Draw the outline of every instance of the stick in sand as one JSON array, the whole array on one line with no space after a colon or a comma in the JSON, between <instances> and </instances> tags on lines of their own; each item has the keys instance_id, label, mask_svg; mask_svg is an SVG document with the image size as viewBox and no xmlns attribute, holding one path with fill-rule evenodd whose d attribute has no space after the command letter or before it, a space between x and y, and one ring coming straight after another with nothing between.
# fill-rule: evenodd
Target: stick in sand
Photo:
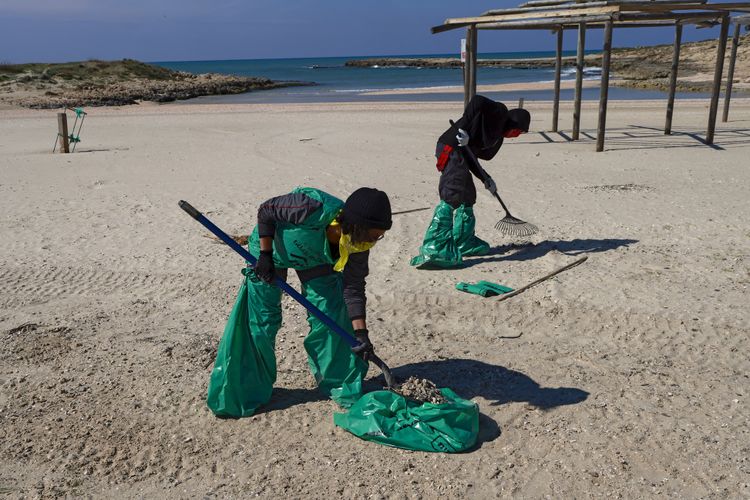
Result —
<instances>
[{"instance_id":1,"label":"stick in sand","mask_svg":"<svg viewBox=\"0 0 750 500\"><path fill-rule=\"evenodd\" d=\"M562 272L572 268L579 265L588 259L588 255L576 260L576 261L561 268L521 288L509 293L501 295L498 299L498 301L501 301L521 293L534 286L549 279Z\"/></svg>"}]
</instances>

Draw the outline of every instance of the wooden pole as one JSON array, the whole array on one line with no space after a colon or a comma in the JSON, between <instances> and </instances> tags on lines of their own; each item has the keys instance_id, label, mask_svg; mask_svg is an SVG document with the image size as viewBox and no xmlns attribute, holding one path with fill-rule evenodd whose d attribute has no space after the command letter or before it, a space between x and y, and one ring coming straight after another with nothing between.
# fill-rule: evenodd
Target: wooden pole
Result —
<instances>
[{"instance_id":1,"label":"wooden pole","mask_svg":"<svg viewBox=\"0 0 750 500\"><path fill-rule=\"evenodd\" d=\"M581 264L587 260L589 256L584 256L569 264L564 266L521 288L500 296L497 301L502 301L519 294L538 284L548 280L564 271L568 270Z\"/></svg>"},{"instance_id":2,"label":"wooden pole","mask_svg":"<svg viewBox=\"0 0 750 500\"><path fill-rule=\"evenodd\" d=\"M602 60L602 72L600 88L600 94L599 113L597 133L597 142L596 151L601 152L604 148L604 144L606 125L606 118L608 99L608 88L609 82L612 41L613 21L608 21L605 27Z\"/></svg>"},{"instance_id":3,"label":"wooden pole","mask_svg":"<svg viewBox=\"0 0 750 500\"><path fill-rule=\"evenodd\" d=\"M722 76L729 22L729 16L725 15L722 19L720 32L717 49L717 55L710 107L708 126L706 137L706 144L713 144L718 105Z\"/></svg>"},{"instance_id":4,"label":"wooden pole","mask_svg":"<svg viewBox=\"0 0 750 500\"><path fill-rule=\"evenodd\" d=\"M524 105L524 99L525 98L521 97L518 102L518 107L519 109L523 109Z\"/></svg>"},{"instance_id":5,"label":"wooden pole","mask_svg":"<svg viewBox=\"0 0 750 500\"><path fill-rule=\"evenodd\" d=\"M558 127L560 93L561 70L562 64L562 55L563 35L564 29L560 27L557 31L557 38L556 55L555 70L554 97L552 123L552 132L558 132Z\"/></svg>"},{"instance_id":6,"label":"wooden pole","mask_svg":"<svg viewBox=\"0 0 750 500\"><path fill-rule=\"evenodd\" d=\"M60 153L69 153L69 138L68 133L67 118L66 113L62 112L57 114L58 122L58 135L61 143Z\"/></svg>"},{"instance_id":7,"label":"wooden pole","mask_svg":"<svg viewBox=\"0 0 750 500\"><path fill-rule=\"evenodd\" d=\"M668 98L666 119L664 133L666 135L671 135L671 130L673 113L676 87L677 77L679 65L680 50L681 46L682 24L679 23L675 25L675 36L673 50L673 56L670 77L669 91Z\"/></svg>"},{"instance_id":8,"label":"wooden pole","mask_svg":"<svg viewBox=\"0 0 750 500\"><path fill-rule=\"evenodd\" d=\"M468 104L469 100L470 75L470 69L471 59L469 55L470 49L469 47L470 43L470 28L467 28L466 41L466 52L463 71L464 83L464 108L466 108Z\"/></svg>"},{"instance_id":9,"label":"wooden pole","mask_svg":"<svg viewBox=\"0 0 750 500\"><path fill-rule=\"evenodd\" d=\"M739 23L735 23L735 28L733 36L731 54L729 64L726 90L724 100L724 106L722 118L722 122L727 122L728 120L729 108L732 90L736 56L739 43L740 27L741 27Z\"/></svg>"},{"instance_id":10,"label":"wooden pole","mask_svg":"<svg viewBox=\"0 0 750 500\"><path fill-rule=\"evenodd\" d=\"M580 23L578 29L578 35L576 73L575 96L574 106L573 127L572 140L578 140L580 132L580 115L581 109L582 87L584 60L584 58L586 23Z\"/></svg>"},{"instance_id":11,"label":"wooden pole","mask_svg":"<svg viewBox=\"0 0 750 500\"><path fill-rule=\"evenodd\" d=\"M470 99L476 95L477 81L476 82L477 66L477 52L478 30L476 25L472 25L470 28L471 38L471 45L468 54L471 59L470 84Z\"/></svg>"}]
</instances>

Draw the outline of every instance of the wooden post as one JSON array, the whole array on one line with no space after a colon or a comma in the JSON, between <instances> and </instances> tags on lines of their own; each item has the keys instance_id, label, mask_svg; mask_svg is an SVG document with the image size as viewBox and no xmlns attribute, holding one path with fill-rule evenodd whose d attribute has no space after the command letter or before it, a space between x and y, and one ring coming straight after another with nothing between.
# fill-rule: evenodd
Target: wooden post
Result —
<instances>
[{"instance_id":1,"label":"wooden post","mask_svg":"<svg viewBox=\"0 0 750 500\"><path fill-rule=\"evenodd\" d=\"M523 109L524 105L524 99L525 98L521 97L518 102L518 107L519 109Z\"/></svg>"},{"instance_id":2,"label":"wooden post","mask_svg":"<svg viewBox=\"0 0 750 500\"><path fill-rule=\"evenodd\" d=\"M478 51L477 47L478 35L478 30L476 25L472 25L470 28L470 39L471 41L470 48L467 55L471 60L470 73L470 78L469 99L473 98L476 94L477 82L476 78L477 70L477 55Z\"/></svg>"},{"instance_id":3,"label":"wooden post","mask_svg":"<svg viewBox=\"0 0 750 500\"><path fill-rule=\"evenodd\" d=\"M57 114L58 122L58 135L60 142L61 146L60 151L62 153L69 153L69 139L66 113L62 112Z\"/></svg>"},{"instance_id":4,"label":"wooden post","mask_svg":"<svg viewBox=\"0 0 750 500\"><path fill-rule=\"evenodd\" d=\"M668 98L666 119L664 133L666 135L671 135L671 129L675 95L681 45L682 25L678 22L675 26L675 36L673 50L673 56L670 77L669 91Z\"/></svg>"},{"instance_id":5,"label":"wooden post","mask_svg":"<svg viewBox=\"0 0 750 500\"><path fill-rule=\"evenodd\" d=\"M469 35L469 28L467 28L466 43L466 53L464 62L463 67L464 91L464 108L466 108L468 104L469 100L469 74L470 58L468 54L470 36Z\"/></svg>"},{"instance_id":6,"label":"wooden post","mask_svg":"<svg viewBox=\"0 0 750 500\"><path fill-rule=\"evenodd\" d=\"M739 43L740 27L741 27L739 23L735 22L735 28L732 41L732 46L729 64L726 90L724 100L724 106L722 118L722 122L727 122L728 120L729 108L732 90L736 56Z\"/></svg>"},{"instance_id":7,"label":"wooden post","mask_svg":"<svg viewBox=\"0 0 750 500\"><path fill-rule=\"evenodd\" d=\"M576 73L575 96L574 106L573 127L572 140L578 140L580 132L580 115L581 109L582 87L584 60L585 37L586 29L586 23L579 23L578 31L578 35Z\"/></svg>"},{"instance_id":8,"label":"wooden post","mask_svg":"<svg viewBox=\"0 0 750 500\"><path fill-rule=\"evenodd\" d=\"M718 105L722 76L724 59L728 32L729 16L725 15L722 19L720 33L717 46L717 58L716 62L710 107L708 126L706 136L706 144L713 144Z\"/></svg>"},{"instance_id":9,"label":"wooden post","mask_svg":"<svg viewBox=\"0 0 750 500\"><path fill-rule=\"evenodd\" d=\"M561 26L557 31L557 40L556 55L555 72L554 93L554 97L552 121L552 132L558 132L559 103L560 99L560 86L561 74L562 56L563 34L564 30Z\"/></svg>"},{"instance_id":10,"label":"wooden post","mask_svg":"<svg viewBox=\"0 0 750 500\"><path fill-rule=\"evenodd\" d=\"M606 118L608 98L608 91L612 43L613 22L611 20L606 22L604 34L604 38L602 60L602 72L600 88L600 94L599 113L597 133L597 142L596 151L601 152L604 148L604 144L606 125Z\"/></svg>"}]
</instances>

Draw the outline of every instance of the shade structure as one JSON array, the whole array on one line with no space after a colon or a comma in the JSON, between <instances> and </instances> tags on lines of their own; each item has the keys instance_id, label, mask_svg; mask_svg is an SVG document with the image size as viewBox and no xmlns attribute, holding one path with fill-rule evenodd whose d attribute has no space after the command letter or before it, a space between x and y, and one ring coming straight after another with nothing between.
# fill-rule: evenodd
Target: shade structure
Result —
<instances>
[{"instance_id":1,"label":"shade structure","mask_svg":"<svg viewBox=\"0 0 750 500\"><path fill-rule=\"evenodd\" d=\"M731 94L731 81L739 36L739 27L750 23L750 2L710 3L706 0L532 0L514 8L489 10L478 16L447 19L443 24L432 28L434 34L454 29L467 28L467 51L465 73L465 103L476 94L476 75L478 30L549 30L557 35L552 131L558 131L560 72L563 32L576 29L578 36L572 141L579 139L585 33L591 29L603 29L605 33L602 51L602 70L596 144L597 151L603 151L606 128L606 118L613 31L617 28L639 28L675 26L674 56L671 68L665 134L671 133L681 40L682 26L689 24L705 27L721 25L709 110L705 142L713 145L728 28L733 21L735 29L729 68L729 75L722 119L726 122ZM741 14L732 19L733 12Z\"/></svg>"}]
</instances>

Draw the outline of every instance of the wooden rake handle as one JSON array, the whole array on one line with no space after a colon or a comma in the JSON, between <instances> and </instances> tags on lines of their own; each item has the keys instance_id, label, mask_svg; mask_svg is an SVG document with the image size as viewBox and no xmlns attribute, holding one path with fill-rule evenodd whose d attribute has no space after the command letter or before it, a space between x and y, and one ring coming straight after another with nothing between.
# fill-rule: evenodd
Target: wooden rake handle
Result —
<instances>
[{"instance_id":1,"label":"wooden rake handle","mask_svg":"<svg viewBox=\"0 0 750 500\"><path fill-rule=\"evenodd\" d=\"M588 259L588 256L585 256L577 260L548 274L541 278L521 288L509 293L501 295L498 299L498 301L506 300L511 297L519 294L534 286L547 280L562 272L577 266L584 262Z\"/></svg>"}]
</instances>

